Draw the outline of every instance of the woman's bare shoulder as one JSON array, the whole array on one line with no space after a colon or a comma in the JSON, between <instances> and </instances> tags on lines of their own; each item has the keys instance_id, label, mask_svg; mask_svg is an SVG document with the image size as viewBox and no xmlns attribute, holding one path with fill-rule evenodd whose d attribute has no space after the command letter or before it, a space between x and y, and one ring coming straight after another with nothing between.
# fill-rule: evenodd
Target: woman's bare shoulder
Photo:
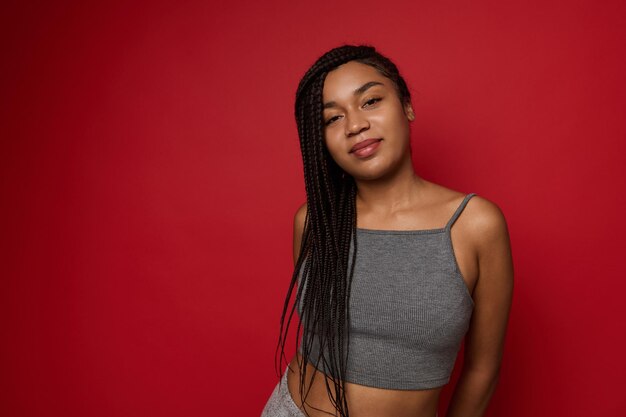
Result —
<instances>
[{"instance_id":1,"label":"woman's bare shoulder","mask_svg":"<svg viewBox=\"0 0 626 417\"><path fill-rule=\"evenodd\" d=\"M500 208L496 203L476 192L474 196L469 200L460 217L457 222L457 227L463 229L478 240L492 239L499 236L501 238L507 235L507 228L505 216ZM446 211L453 212L469 193L462 192L437 184L429 182L428 184L434 197L433 200L437 201L441 208L446 207Z\"/></svg>"},{"instance_id":2,"label":"woman's bare shoulder","mask_svg":"<svg viewBox=\"0 0 626 417\"><path fill-rule=\"evenodd\" d=\"M503 212L497 204L489 199L476 193L468 202L464 210L463 219L464 228L478 246L488 249L492 245L497 242L501 242L508 239L508 229L506 219Z\"/></svg>"},{"instance_id":3,"label":"woman's bare shoulder","mask_svg":"<svg viewBox=\"0 0 626 417\"><path fill-rule=\"evenodd\" d=\"M306 218L307 210L307 204L305 203L298 207L294 216L293 229L293 256L294 264L296 263L300 250L304 226Z\"/></svg>"},{"instance_id":4,"label":"woman's bare shoulder","mask_svg":"<svg viewBox=\"0 0 626 417\"><path fill-rule=\"evenodd\" d=\"M294 216L294 229L298 229L301 232L304 226L305 221L307 212L307 203L305 202L297 208L297 209Z\"/></svg>"}]
</instances>

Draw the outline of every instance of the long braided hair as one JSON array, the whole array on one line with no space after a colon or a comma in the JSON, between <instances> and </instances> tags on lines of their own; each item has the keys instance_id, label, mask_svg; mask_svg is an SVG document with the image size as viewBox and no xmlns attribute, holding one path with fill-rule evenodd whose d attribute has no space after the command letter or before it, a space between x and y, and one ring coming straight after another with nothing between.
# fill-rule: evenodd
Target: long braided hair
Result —
<instances>
[{"instance_id":1,"label":"long braided hair","mask_svg":"<svg viewBox=\"0 0 626 417\"><path fill-rule=\"evenodd\" d=\"M357 188L353 177L340 168L330 155L324 143L324 130L322 93L326 75L335 68L350 61L356 61L373 67L394 83L399 99L403 104L410 103L410 93L404 80L393 63L370 46L343 45L326 52L309 69L301 80L296 93L295 112L303 161L307 208L300 249L281 315L279 340L275 360L276 372L280 376L287 334L296 306L300 314L296 332L296 346L302 332L299 390L304 403L308 394L303 394L307 363L312 361L318 369L320 363L327 371L333 383L331 387L325 377L326 388L330 399L341 417L350 417L344 391L349 343L349 303L350 289L356 257L356 202ZM314 342L319 348L319 358L312 358ZM291 297L296 286L297 291L294 303L290 306ZM351 262L349 253L352 241L354 250Z\"/></svg>"}]
</instances>

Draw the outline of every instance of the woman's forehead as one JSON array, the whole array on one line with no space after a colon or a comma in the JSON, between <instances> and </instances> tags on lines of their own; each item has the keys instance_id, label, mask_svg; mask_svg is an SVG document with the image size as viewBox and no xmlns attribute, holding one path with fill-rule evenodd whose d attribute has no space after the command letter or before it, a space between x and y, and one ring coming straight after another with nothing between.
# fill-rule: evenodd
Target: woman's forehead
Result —
<instances>
[{"instance_id":1,"label":"woman's forehead","mask_svg":"<svg viewBox=\"0 0 626 417\"><path fill-rule=\"evenodd\" d=\"M359 88L369 83L386 87L390 87L390 80L381 74L374 67L354 61L351 61L336 68L328 73L325 80L323 90L323 95L324 101L349 98L360 93Z\"/></svg>"}]
</instances>

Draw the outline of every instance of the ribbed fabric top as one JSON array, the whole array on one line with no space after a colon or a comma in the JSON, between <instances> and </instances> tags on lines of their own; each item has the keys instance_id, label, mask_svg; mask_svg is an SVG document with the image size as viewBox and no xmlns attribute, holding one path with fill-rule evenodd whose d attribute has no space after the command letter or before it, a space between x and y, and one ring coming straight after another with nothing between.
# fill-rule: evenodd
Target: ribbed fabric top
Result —
<instances>
[{"instance_id":1,"label":"ribbed fabric top","mask_svg":"<svg viewBox=\"0 0 626 417\"><path fill-rule=\"evenodd\" d=\"M462 277L453 250L449 231L474 193L469 193L463 200L445 227L439 229L417 230L377 230L357 228L357 254L350 298L350 342L345 381L357 384L388 389L428 389L445 385L449 380L461 342L468 329L474 303ZM312 364L326 374L322 360L319 364L319 343L313 343ZM354 253L354 245L351 245L350 254Z\"/></svg>"}]
</instances>

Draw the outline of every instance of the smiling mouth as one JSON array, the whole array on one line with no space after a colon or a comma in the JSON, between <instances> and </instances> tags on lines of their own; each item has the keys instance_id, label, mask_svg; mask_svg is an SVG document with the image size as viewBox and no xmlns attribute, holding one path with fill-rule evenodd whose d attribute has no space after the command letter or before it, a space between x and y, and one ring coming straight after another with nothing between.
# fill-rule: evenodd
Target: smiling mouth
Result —
<instances>
[{"instance_id":1,"label":"smiling mouth","mask_svg":"<svg viewBox=\"0 0 626 417\"><path fill-rule=\"evenodd\" d=\"M350 153L357 158L362 159L368 158L376 153L383 139L368 139L357 144L351 149Z\"/></svg>"},{"instance_id":2,"label":"smiling mouth","mask_svg":"<svg viewBox=\"0 0 626 417\"><path fill-rule=\"evenodd\" d=\"M349 153L354 153L359 150L367 147L382 140L381 138L376 138L378 139L367 139L360 142L356 144L350 149Z\"/></svg>"}]
</instances>

